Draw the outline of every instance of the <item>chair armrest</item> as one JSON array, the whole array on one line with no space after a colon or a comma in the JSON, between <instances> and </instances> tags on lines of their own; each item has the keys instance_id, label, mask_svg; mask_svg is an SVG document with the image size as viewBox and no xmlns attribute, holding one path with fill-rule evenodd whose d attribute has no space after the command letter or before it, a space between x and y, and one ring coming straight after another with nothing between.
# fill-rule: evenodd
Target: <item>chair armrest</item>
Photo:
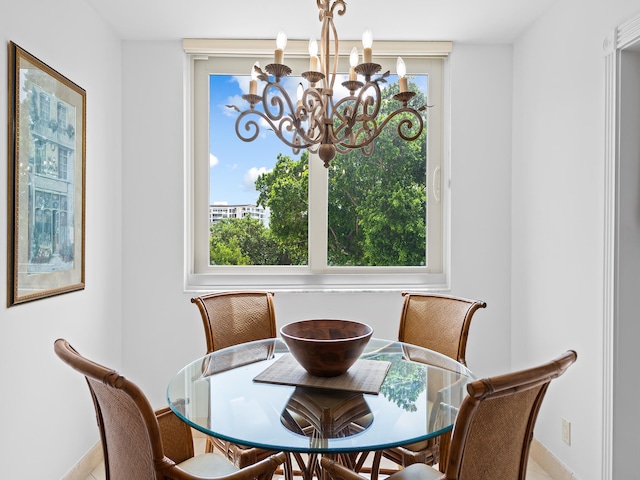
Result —
<instances>
[{"instance_id":1,"label":"chair armrest","mask_svg":"<svg viewBox=\"0 0 640 480\"><path fill-rule=\"evenodd\" d=\"M286 453L280 452L252 465L236 471L236 472L225 475L216 475L216 472L209 472L206 477L192 474L180 468L180 466L173 464L169 459L165 457L167 468L163 470L165 480L211 480L213 477L216 480L271 480L278 467L286 461Z\"/></svg>"},{"instance_id":2,"label":"chair armrest","mask_svg":"<svg viewBox=\"0 0 640 480\"><path fill-rule=\"evenodd\" d=\"M230 480L271 480L275 472L287 459L287 455L283 452L279 452L268 457L252 465L244 467L234 474L228 476Z\"/></svg>"},{"instance_id":3,"label":"chair armrest","mask_svg":"<svg viewBox=\"0 0 640 480\"><path fill-rule=\"evenodd\" d=\"M329 478L332 480L366 480L364 477L347 468L333 460L326 457L321 457L321 465L323 472L327 473Z\"/></svg>"},{"instance_id":4,"label":"chair armrest","mask_svg":"<svg viewBox=\"0 0 640 480\"><path fill-rule=\"evenodd\" d=\"M417 463L409 466L389 476L387 480L391 479L396 480L445 480L446 476L437 470L424 464ZM365 478L357 474L353 471L338 463L324 456L321 460L322 471L327 473L330 480L366 480Z\"/></svg>"},{"instance_id":5,"label":"chair armrest","mask_svg":"<svg viewBox=\"0 0 640 480\"><path fill-rule=\"evenodd\" d=\"M194 451L193 438L191 428L176 415L168 406L155 412L159 427L163 447L164 455L176 463L180 463L194 456Z\"/></svg>"}]
</instances>

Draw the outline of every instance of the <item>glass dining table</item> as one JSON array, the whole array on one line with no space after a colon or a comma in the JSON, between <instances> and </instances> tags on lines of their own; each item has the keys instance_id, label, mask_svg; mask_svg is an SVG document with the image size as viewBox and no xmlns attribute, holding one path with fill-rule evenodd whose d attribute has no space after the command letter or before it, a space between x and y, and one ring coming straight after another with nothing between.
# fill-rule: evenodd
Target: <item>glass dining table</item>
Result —
<instances>
[{"instance_id":1,"label":"glass dining table","mask_svg":"<svg viewBox=\"0 0 640 480\"><path fill-rule=\"evenodd\" d=\"M229 347L196 359L178 372L170 381L167 390L168 405L181 419L196 430L241 445L291 453L301 465L301 454L309 454L310 460L326 454L355 463L357 454L376 451L378 460L381 450L427 440L451 429L459 406L466 393L466 384L475 377L464 365L436 352L402 342L372 338L358 360L342 378L325 379L307 374L292 358L285 343L278 337ZM309 479L317 472L318 462L312 461L302 468L302 477ZM352 371L371 379L372 372L377 372L378 380L360 382Z\"/></svg>"}]
</instances>

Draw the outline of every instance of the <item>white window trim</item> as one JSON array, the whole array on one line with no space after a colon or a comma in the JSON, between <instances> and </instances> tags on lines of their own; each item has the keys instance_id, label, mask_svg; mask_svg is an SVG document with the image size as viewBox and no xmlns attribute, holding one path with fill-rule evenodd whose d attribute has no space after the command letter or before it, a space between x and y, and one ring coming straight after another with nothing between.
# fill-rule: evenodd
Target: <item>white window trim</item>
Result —
<instances>
[{"instance_id":1,"label":"white window trim","mask_svg":"<svg viewBox=\"0 0 640 480\"><path fill-rule=\"evenodd\" d=\"M441 176L442 227L437 241L442 242L441 273L428 273L424 267L360 267L290 266L213 267L197 269L196 238L203 235L208 239L208 222L195 222L196 214L208 220L208 202L196 201L196 179L201 178L195 158L204 153L196 151L203 146L196 145L192 131L196 126L193 118L196 113L194 79L196 62L206 60L210 57L254 57L273 54L273 41L247 40L185 39L183 43L185 54L185 173L184 288L186 292L240 289L269 289L279 291L329 292L334 291L395 291L401 289L448 291L450 266L449 242L450 234L449 130L448 54L451 50L451 42L390 42L376 41L375 47L376 57L396 57L400 55L405 59L416 57L445 57L441 76L443 97L439 115L441 132L429 132L429 135L438 135L441 152L428 152L429 156L440 154L441 160L439 171L427 176L429 180ZM310 191L323 188L321 182L327 182L326 172L320 160L310 157ZM307 57L308 41L291 41L287 43L287 57ZM341 56L347 57L352 46L360 46L358 41L340 41ZM326 249L326 239L316 244L310 243L310 249ZM310 223L310 238L325 238L313 235ZM436 240L431 238L426 245L433 245Z\"/></svg>"}]
</instances>

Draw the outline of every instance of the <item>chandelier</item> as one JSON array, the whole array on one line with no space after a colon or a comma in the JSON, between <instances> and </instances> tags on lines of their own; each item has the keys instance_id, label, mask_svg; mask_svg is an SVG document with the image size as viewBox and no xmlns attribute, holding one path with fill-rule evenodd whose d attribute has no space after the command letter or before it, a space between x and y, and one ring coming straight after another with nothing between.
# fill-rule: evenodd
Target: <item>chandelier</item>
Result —
<instances>
[{"instance_id":1,"label":"chandelier","mask_svg":"<svg viewBox=\"0 0 640 480\"><path fill-rule=\"evenodd\" d=\"M370 156L373 151L374 141L392 118L407 112L398 123L397 130L400 137L408 142L418 138L425 128L421 113L427 106L415 109L407 105L416 92L408 91L405 64L400 56L397 61L397 72L399 79L399 92L392 97L402 105L382 120L378 118L382 101L380 83L386 83L389 71L379 75L382 66L372 61L372 34L367 29L363 36L363 52L362 63L358 63L359 54L355 46L350 53L350 76L342 84L350 94L339 99L334 99L334 87L338 63L338 36L333 20L334 14L343 15L346 11L345 0L316 0L321 23L320 52L319 58L317 42L312 38L309 43L309 70L300 74L309 84L305 90L300 82L297 92L297 101L293 102L281 83L281 79L291 74L293 70L283 63L286 35L281 31L277 37L274 62L265 66L266 74L256 61L252 69L249 93L241 96L251 107L241 112L236 121L236 134L242 141L251 142L260 135L259 119L265 122L281 141L292 148L293 153L298 154L302 148L317 153L327 168L337 152L343 154L359 148L364 156ZM261 96L257 92L257 80L265 83ZM262 111L254 108L262 101Z\"/></svg>"}]
</instances>

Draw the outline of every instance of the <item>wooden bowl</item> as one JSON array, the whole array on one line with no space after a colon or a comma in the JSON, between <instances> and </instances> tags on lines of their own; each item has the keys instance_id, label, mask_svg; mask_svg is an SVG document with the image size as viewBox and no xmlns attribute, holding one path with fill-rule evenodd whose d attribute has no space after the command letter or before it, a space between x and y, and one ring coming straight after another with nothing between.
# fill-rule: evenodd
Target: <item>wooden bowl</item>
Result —
<instances>
[{"instance_id":1,"label":"wooden bowl","mask_svg":"<svg viewBox=\"0 0 640 480\"><path fill-rule=\"evenodd\" d=\"M283 326L279 331L291 354L306 371L312 375L323 377L337 376L346 372L360 356L373 333L373 329L368 325L356 321L324 319L314 319L294 322Z\"/></svg>"}]
</instances>

